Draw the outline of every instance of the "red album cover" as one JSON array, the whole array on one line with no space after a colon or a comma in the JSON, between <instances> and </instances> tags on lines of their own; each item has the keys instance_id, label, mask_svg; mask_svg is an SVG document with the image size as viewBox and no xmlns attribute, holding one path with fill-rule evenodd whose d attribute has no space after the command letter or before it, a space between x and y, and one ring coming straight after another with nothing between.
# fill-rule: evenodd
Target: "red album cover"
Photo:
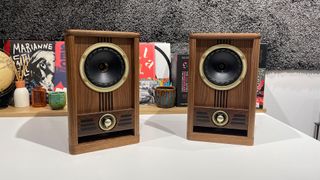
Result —
<instances>
[{"instance_id":1,"label":"red album cover","mask_svg":"<svg viewBox=\"0 0 320 180\"><path fill-rule=\"evenodd\" d=\"M139 48L140 49L139 52L140 70L140 76L139 74L140 79L152 79L152 80L156 78L155 75L155 45L152 43L140 43Z\"/></svg>"},{"instance_id":2,"label":"red album cover","mask_svg":"<svg viewBox=\"0 0 320 180\"><path fill-rule=\"evenodd\" d=\"M4 50L9 56L10 54L10 40L6 40L4 44Z\"/></svg>"},{"instance_id":3,"label":"red album cover","mask_svg":"<svg viewBox=\"0 0 320 180\"><path fill-rule=\"evenodd\" d=\"M0 44L0 48L8 55L10 56L10 40L1 40Z\"/></svg>"}]
</instances>

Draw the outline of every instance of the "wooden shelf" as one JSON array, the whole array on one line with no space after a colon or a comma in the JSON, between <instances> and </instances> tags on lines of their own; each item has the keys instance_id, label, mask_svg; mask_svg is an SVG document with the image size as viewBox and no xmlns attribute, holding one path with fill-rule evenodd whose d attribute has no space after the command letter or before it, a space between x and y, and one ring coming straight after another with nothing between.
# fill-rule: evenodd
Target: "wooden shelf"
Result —
<instances>
[{"instance_id":1,"label":"wooden shelf","mask_svg":"<svg viewBox=\"0 0 320 180\"><path fill-rule=\"evenodd\" d=\"M181 107L165 108L158 108L157 106L153 105L140 105L140 114L186 114L187 112L187 107Z\"/></svg>"},{"instance_id":2,"label":"wooden shelf","mask_svg":"<svg viewBox=\"0 0 320 180\"><path fill-rule=\"evenodd\" d=\"M41 108L28 107L24 108L17 108L10 106L8 108L2 109L0 111L0 117L19 117L46 116L66 116L68 115L67 108L65 108L62 110L52 110L49 106ZM187 112L187 107L183 107L165 108L159 108L154 105L140 105L140 114L186 114ZM257 109L256 112L264 113L267 110L263 109Z\"/></svg>"},{"instance_id":3,"label":"wooden shelf","mask_svg":"<svg viewBox=\"0 0 320 180\"><path fill-rule=\"evenodd\" d=\"M30 107L20 108L9 106L8 108L2 109L0 111L0 117L21 117L28 116L26 117L39 116L67 116L67 110L66 106L63 110L52 110L49 106L45 107L35 108L31 106Z\"/></svg>"}]
</instances>

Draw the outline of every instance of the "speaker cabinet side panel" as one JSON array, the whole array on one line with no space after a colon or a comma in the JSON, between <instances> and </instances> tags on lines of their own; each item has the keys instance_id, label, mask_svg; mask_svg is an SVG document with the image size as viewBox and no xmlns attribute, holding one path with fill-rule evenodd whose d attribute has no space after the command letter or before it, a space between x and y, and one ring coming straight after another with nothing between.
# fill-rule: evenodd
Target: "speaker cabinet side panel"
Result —
<instances>
[{"instance_id":1,"label":"speaker cabinet side panel","mask_svg":"<svg viewBox=\"0 0 320 180\"><path fill-rule=\"evenodd\" d=\"M190 38L189 41L189 54L190 52L189 60L190 68L189 66L188 92L188 105L187 130L187 138L189 139L193 131L193 125L194 101L194 96L195 78L195 72L194 68L196 65L196 39Z\"/></svg>"},{"instance_id":2,"label":"speaker cabinet side panel","mask_svg":"<svg viewBox=\"0 0 320 180\"><path fill-rule=\"evenodd\" d=\"M259 64L260 46L260 39L258 38L256 39L254 39L253 44L251 58L252 61L251 62L252 69L250 77L252 78L250 80L251 86L249 94L250 99L249 102L249 120L248 133L248 137L251 137L253 140L254 134L255 117L255 113L256 105L255 107L256 100L256 96L257 84L256 86L257 80L258 68Z\"/></svg>"},{"instance_id":3,"label":"speaker cabinet side panel","mask_svg":"<svg viewBox=\"0 0 320 180\"><path fill-rule=\"evenodd\" d=\"M116 44L124 51L128 58L129 64L129 75L127 79L123 85L118 89L112 92L113 94L113 105L114 109L123 109L132 108L134 107L133 98L133 91L132 87L134 83L133 65L134 63L134 54L132 50L132 48L134 45L133 38L112 38L112 43Z\"/></svg>"},{"instance_id":4,"label":"speaker cabinet side panel","mask_svg":"<svg viewBox=\"0 0 320 180\"><path fill-rule=\"evenodd\" d=\"M133 63L134 65L132 66L133 72L133 77L134 81L132 85L133 86L132 89L134 93L133 101L134 105L134 119L135 137L136 135L139 140L139 72L139 38L134 38L134 44L133 49L132 47L134 53L133 58Z\"/></svg>"},{"instance_id":5,"label":"speaker cabinet side panel","mask_svg":"<svg viewBox=\"0 0 320 180\"><path fill-rule=\"evenodd\" d=\"M77 139L77 102L76 95L72 93L71 93L67 95L68 101L68 115L69 143L69 147L71 154L73 151L73 147L78 144ZM66 58L67 74L68 92L73 92L76 88L76 83L75 79L78 77L74 77L73 74L76 65L74 63L75 49L74 44L75 40L75 36L69 35L65 37L66 49Z\"/></svg>"}]
</instances>

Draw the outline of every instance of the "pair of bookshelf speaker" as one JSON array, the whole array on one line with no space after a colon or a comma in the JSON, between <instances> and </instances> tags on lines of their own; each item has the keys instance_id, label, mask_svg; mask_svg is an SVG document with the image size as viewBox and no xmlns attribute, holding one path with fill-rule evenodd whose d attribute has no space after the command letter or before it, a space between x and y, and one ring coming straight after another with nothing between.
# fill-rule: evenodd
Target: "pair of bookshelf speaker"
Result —
<instances>
[{"instance_id":1,"label":"pair of bookshelf speaker","mask_svg":"<svg viewBox=\"0 0 320 180\"><path fill-rule=\"evenodd\" d=\"M130 32L119 32L84 30L67 30L65 36L67 63L69 130L69 150L71 154L76 154L131 144L139 142L139 34ZM187 138L193 140L197 140L230 143L245 144L249 145L253 143L253 134L255 110L255 97L260 38L259 34L238 34L201 33L190 35L190 61L188 121Z\"/></svg>"}]
</instances>

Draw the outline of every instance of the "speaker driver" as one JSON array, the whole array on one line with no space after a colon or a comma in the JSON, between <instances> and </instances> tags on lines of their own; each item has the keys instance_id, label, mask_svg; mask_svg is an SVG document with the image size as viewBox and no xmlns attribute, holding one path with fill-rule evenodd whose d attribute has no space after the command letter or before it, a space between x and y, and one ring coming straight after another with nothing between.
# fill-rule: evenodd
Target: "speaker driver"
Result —
<instances>
[{"instance_id":1,"label":"speaker driver","mask_svg":"<svg viewBox=\"0 0 320 180\"><path fill-rule=\"evenodd\" d=\"M246 73L247 67L246 59L244 55L241 50L234 46L229 45L225 44L220 44L211 47L205 51L201 58L199 67L200 75L203 81L210 87L214 89L221 90L228 90L233 88L237 86L244 78Z\"/></svg>"},{"instance_id":2,"label":"speaker driver","mask_svg":"<svg viewBox=\"0 0 320 180\"><path fill-rule=\"evenodd\" d=\"M128 59L126 55L122 49L118 46L114 44L110 43L96 43L86 49L81 58L80 63L80 74L82 79L87 86L92 89L99 92L108 92L113 91L120 87L124 83L127 78L129 69L128 68Z\"/></svg>"}]
</instances>

